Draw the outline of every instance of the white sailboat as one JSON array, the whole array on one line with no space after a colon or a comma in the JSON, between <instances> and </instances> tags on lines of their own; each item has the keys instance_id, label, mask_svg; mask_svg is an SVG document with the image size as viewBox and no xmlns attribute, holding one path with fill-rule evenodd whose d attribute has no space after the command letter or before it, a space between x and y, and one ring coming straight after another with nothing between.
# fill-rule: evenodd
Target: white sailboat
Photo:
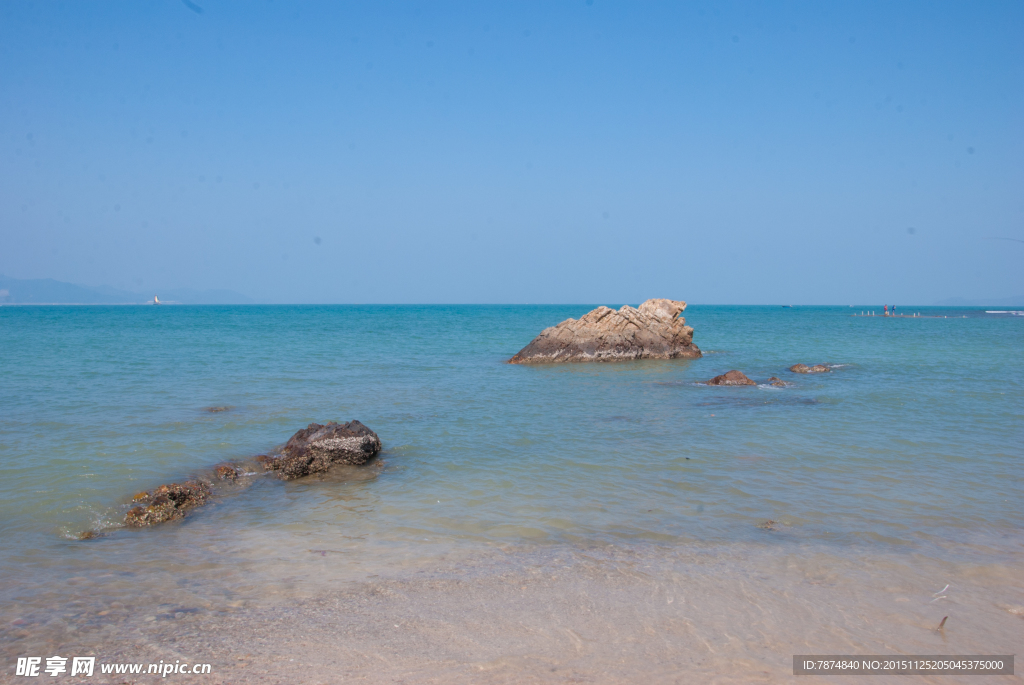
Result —
<instances>
[{"instance_id":1,"label":"white sailboat","mask_svg":"<svg viewBox=\"0 0 1024 685\"><path fill-rule=\"evenodd\" d=\"M154 296L154 300L152 304L157 305L161 304L157 296Z\"/></svg>"}]
</instances>

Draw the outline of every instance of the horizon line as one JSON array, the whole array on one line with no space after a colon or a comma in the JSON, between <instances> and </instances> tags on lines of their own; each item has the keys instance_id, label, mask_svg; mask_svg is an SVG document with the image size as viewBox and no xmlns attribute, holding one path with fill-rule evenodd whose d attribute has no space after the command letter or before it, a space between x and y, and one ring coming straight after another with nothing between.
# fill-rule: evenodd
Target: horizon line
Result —
<instances>
[{"instance_id":1,"label":"horizon line","mask_svg":"<svg viewBox=\"0 0 1024 685\"><path fill-rule=\"evenodd\" d=\"M330 302L278 302L220 303L188 303L172 301L163 301L158 304L152 301L140 302L0 302L0 306L80 306L84 307L91 306L101 307L106 306L194 306L198 307L221 306L241 307L264 306L396 306L420 307L431 306L609 306L595 303L577 302L516 302L512 303L490 302ZM791 308L802 307L840 307L844 308L865 307L885 307L885 304L806 304L703 302L699 303L687 302L687 307L698 306L730 306ZM902 309L914 307L933 308L977 308L991 306L1024 306L1024 299L1017 304L1008 304L1009 300L995 300L987 304L920 304L894 305ZM618 303L631 306L627 303Z\"/></svg>"}]
</instances>

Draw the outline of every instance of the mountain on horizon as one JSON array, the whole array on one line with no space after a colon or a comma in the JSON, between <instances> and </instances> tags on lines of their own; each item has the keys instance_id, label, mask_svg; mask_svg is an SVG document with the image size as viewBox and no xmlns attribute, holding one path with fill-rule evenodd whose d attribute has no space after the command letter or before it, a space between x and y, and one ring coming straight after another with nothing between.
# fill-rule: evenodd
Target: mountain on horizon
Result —
<instances>
[{"instance_id":1,"label":"mountain on horizon","mask_svg":"<svg viewBox=\"0 0 1024 685\"><path fill-rule=\"evenodd\" d=\"M121 290L107 286L90 287L48 279L15 279L0 274L0 304L144 304L152 301L153 296ZM239 293L229 290L199 290L188 288L177 288L156 293L162 302L186 304L252 304L253 300Z\"/></svg>"}]
</instances>

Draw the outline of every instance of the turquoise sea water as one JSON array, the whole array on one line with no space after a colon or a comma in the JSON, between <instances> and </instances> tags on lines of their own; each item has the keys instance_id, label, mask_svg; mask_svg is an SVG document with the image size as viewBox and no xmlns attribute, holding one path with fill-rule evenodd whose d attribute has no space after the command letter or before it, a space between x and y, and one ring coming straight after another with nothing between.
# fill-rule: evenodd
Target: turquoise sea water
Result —
<instances>
[{"instance_id":1,"label":"turquoise sea water","mask_svg":"<svg viewBox=\"0 0 1024 685\"><path fill-rule=\"evenodd\" d=\"M302 306L0 307L0 603L5 621L70 630L62 614L69 601L112 602L130 593L141 604L258 597L269 591L399 573L445 555L472 555L475 550L623 545L678 550L752 549L943 560L971 567L1019 567L1024 554L1024 481L1021 477L1024 410L1024 317L965 310L906 309L950 318L859 318L850 315L879 307L804 307L690 306L685 315L705 356L698 360L523 366L503 363L544 328L588 311L593 306ZM358 419L380 434L385 450L373 464L288 483L254 475L181 522L139 531L116 528L132 493L199 473L217 463L264 453L311 421ZM737 388L707 387L701 381L737 368L763 385ZM796 375L786 369L795 362L835 364L830 374ZM37 635L23 629L0 636L15 643ZM79 542L78 532L105 529L106 537ZM781 389L762 384L772 375L793 383ZM757 527L766 520L778 521L775 531Z\"/></svg>"}]
</instances>

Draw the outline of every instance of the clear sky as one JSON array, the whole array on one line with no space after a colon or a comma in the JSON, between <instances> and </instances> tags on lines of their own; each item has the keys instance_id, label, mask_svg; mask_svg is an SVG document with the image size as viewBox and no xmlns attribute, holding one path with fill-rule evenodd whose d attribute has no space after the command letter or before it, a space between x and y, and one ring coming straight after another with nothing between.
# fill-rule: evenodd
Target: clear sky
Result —
<instances>
[{"instance_id":1,"label":"clear sky","mask_svg":"<svg viewBox=\"0 0 1024 685\"><path fill-rule=\"evenodd\" d=\"M1024 295L1024 2L614 2L610 0L376 3L192 0L33 2L0 3L0 273L151 292L173 287L230 288L264 302L637 302L653 296L705 303L931 303L939 299Z\"/></svg>"}]
</instances>

